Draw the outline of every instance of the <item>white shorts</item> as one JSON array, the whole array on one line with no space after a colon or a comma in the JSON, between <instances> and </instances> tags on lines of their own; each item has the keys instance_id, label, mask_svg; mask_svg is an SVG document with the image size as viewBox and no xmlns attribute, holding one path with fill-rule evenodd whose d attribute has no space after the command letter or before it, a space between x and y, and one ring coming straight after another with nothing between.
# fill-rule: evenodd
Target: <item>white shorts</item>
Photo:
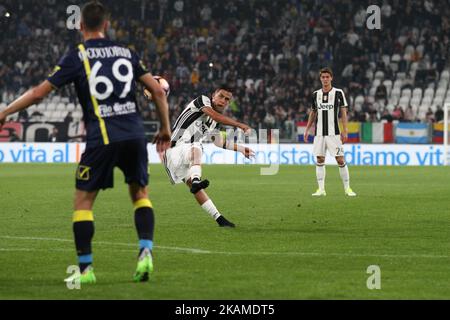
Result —
<instances>
[{"instance_id":1,"label":"white shorts","mask_svg":"<svg viewBox=\"0 0 450 320\"><path fill-rule=\"evenodd\" d=\"M201 149L201 145L182 144L166 150L163 156L163 163L165 167L167 173L172 184L184 183L189 177L189 170L191 162L191 151L192 147L196 147Z\"/></svg>"},{"instance_id":2,"label":"white shorts","mask_svg":"<svg viewBox=\"0 0 450 320\"><path fill-rule=\"evenodd\" d=\"M328 150L329 154L334 157L344 156L344 151L341 139L340 140L340 135L336 135L332 136L315 136L313 144L313 152L314 156L326 157L326 151Z\"/></svg>"}]
</instances>

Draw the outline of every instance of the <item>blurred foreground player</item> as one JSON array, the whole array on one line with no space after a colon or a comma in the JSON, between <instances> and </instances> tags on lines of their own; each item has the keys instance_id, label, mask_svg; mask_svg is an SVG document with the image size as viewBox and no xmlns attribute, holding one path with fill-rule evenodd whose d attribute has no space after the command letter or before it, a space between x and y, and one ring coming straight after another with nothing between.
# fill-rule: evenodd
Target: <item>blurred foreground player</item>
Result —
<instances>
[{"instance_id":1,"label":"blurred foreground player","mask_svg":"<svg viewBox=\"0 0 450 320\"><path fill-rule=\"evenodd\" d=\"M134 275L134 281L146 281L153 269L152 250L153 246L154 214L147 190L148 176L148 161L147 146L141 116L137 107L135 95L136 85L135 81L140 81L151 92L160 116L161 128L154 141L159 152L165 151L170 145L170 129L167 100L164 91L145 68L136 53L105 38L105 32L109 25L108 14L104 6L98 2L89 2L82 8L81 30L84 42L63 57L49 78L14 101L0 115L0 128L7 116L39 102L53 90L73 82L75 86L82 109L87 133L87 144L76 172L76 188L74 200L73 229L80 270L65 281L78 281L83 284L96 282L92 265L93 259L91 244L94 233L93 205L99 190L113 187L113 175L114 167L119 167L124 174L135 212L135 223L139 240L139 252L137 269Z\"/></svg>"}]
</instances>

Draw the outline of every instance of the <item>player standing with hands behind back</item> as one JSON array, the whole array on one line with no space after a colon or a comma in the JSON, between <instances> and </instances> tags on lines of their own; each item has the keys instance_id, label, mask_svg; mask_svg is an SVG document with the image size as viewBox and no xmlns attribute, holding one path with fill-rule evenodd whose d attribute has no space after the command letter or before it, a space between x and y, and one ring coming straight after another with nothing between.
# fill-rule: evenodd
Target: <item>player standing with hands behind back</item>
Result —
<instances>
[{"instance_id":1,"label":"player standing with hands behind back","mask_svg":"<svg viewBox=\"0 0 450 320\"><path fill-rule=\"evenodd\" d=\"M99 190L113 187L114 167L119 167L124 174L135 213L135 224L139 241L139 252L137 268L134 277L134 281L146 281L153 270L152 254L154 226L154 215L147 188L148 178L148 165L147 142L141 116L137 107L135 94L136 88L136 81L140 81L151 92L159 113L161 128L154 141L158 152L162 152L169 148L171 134L166 96L162 88L146 69L135 52L127 48L105 38L105 33L109 25L107 9L97 1L86 3L82 10L81 31L84 42L69 52L60 60L53 73L44 81L21 96L0 113L0 129L7 116L39 102L53 90L73 82L83 111L83 116L87 132L87 144L76 172L76 189L74 199L73 229L80 270L80 274L75 274L65 280L69 282L78 281L82 284L95 283L96 279L92 268L93 260L91 244L94 233L93 205Z\"/></svg>"},{"instance_id":2,"label":"player standing with hands behind back","mask_svg":"<svg viewBox=\"0 0 450 320\"><path fill-rule=\"evenodd\" d=\"M322 84L322 89L315 91L313 94L312 104L306 129L304 135L304 141L308 142L309 131L314 121L315 125L314 154L317 158L316 169L316 174L318 185L318 190L311 196L326 196L325 187L325 161L326 151L336 158L339 168L340 175L344 185L344 191L347 196L357 196L350 187L350 181L348 168L345 162L343 144L348 140L347 117L348 105L343 90L332 87L333 74L330 68L324 68L320 70L320 80ZM339 123L339 110L341 113L343 132L340 132Z\"/></svg>"}]
</instances>

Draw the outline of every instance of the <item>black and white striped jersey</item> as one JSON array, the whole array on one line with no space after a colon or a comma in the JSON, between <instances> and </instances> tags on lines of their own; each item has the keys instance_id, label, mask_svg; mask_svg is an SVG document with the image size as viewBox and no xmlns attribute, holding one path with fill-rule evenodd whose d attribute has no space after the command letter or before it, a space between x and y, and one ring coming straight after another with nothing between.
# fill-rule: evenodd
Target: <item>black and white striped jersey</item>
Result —
<instances>
[{"instance_id":1,"label":"black and white striped jersey","mask_svg":"<svg viewBox=\"0 0 450 320\"><path fill-rule=\"evenodd\" d=\"M182 143L193 143L195 142L202 143L206 136L216 128L217 122L213 120L201 110L207 108L211 108L211 100L207 96L201 95L189 103L177 119L172 130L171 145L173 147Z\"/></svg>"},{"instance_id":2,"label":"black and white striped jersey","mask_svg":"<svg viewBox=\"0 0 450 320\"><path fill-rule=\"evenodd\" d=\"M349 108L343 90L339 89L333 87L330 91L325 93L321 88L313 93L312 104L312 110L317 112L317 115L315 125L315 136L327 136L340 135L339 120L338 122L340 108Z\"/></svg>"}]
</instances>

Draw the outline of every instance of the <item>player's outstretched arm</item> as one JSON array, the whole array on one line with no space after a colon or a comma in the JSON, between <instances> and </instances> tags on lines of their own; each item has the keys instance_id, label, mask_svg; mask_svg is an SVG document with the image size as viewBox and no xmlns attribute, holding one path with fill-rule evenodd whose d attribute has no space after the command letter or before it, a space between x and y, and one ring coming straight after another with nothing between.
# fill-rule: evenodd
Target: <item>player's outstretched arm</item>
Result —
<instances>
[{"instance_id":1,"label":"player's outstretched arm","mask_svg":"<svg viewBox=\"0 0 450 320\"><path fill-rule=\"evenodd\" d=\"M309 130L311 129L312 125L314 122L316 118L317 114L317 112L313 110L311 110L309 114L308 122L304 133L304 142L308 143Z\"/></svg>"},{"instance_id":2,"label":"player's outstretched arm","mask_svg":"<svg viewBox=\"0 0 450 320\"><path fill-rule=\"evenodd\" d=\"M143 74L139 79L151 93L156 106L161 126L159 131L156 135L154 139L153 143L156 143L157 152L162 152L170 147L170 143L171 133L169 117L169 109L168 105L167 98L164 91L159 84L153 77L150 73Z\"/></svg>"},{"instance_id":3,"label":"player's outstretched arm","mask_svg":"<svg viewBox=\"0 0 450 320\"><path fill-rule=\"evenodd\" d=\"M204 108L201 110L215 121L222 124L240 128L241 129L243 130L245 134L249 133L251 129L248 125L244 124L232 119L232 118L225 116L217 112L212 108Z\"/></svg>"},{"instance_id":4,"label":"player's outstretched arm","mask_svg":"<svg viewBox=\"0 0 450 320\"><path fill-rule=\"evenodd\" d=\"M36 104L46 97L53 89L53 88L49 81L45 80L39 85L29 90L10 104L7 108L0 112L0 130L3 125L6 119L6 117L17 112L27 108L32 105Z\"/></svg>"},{"instance_id":5,"label":"player's outstretched arm","mask_svg":"<svg viewBox=\"0 0 450 320\"><path fill-rule=\"evenodd\" d=\"M241 152L245 157L250 159L251 158L255 156L255 152L251 149L249 148L236 143L227 141L226 136L224 133L218 133L213 136L213 141L216 146L223 149L232 150L236 152Z\"/></svg>"}]
</instances>

